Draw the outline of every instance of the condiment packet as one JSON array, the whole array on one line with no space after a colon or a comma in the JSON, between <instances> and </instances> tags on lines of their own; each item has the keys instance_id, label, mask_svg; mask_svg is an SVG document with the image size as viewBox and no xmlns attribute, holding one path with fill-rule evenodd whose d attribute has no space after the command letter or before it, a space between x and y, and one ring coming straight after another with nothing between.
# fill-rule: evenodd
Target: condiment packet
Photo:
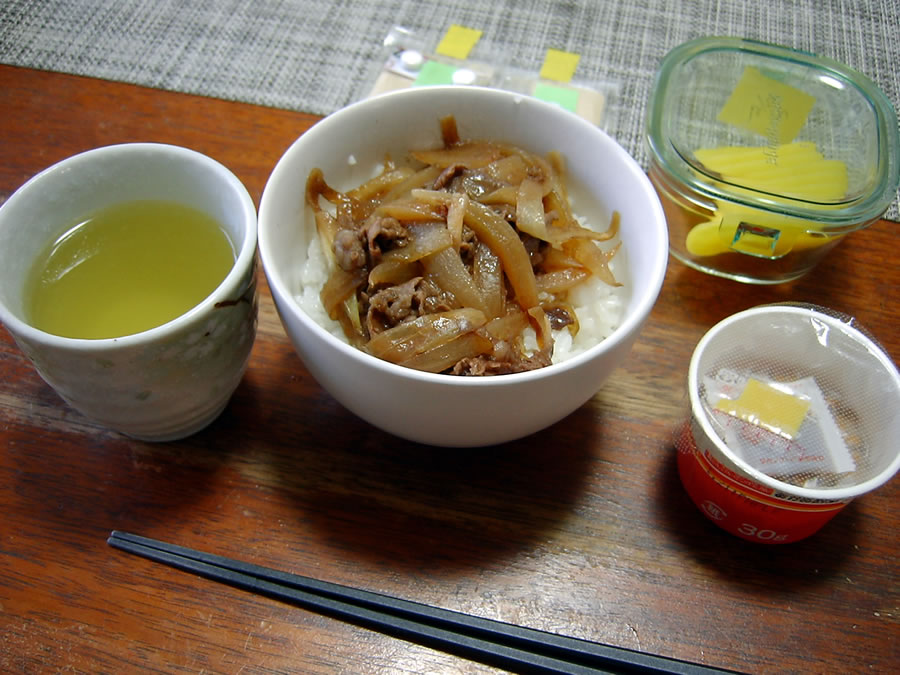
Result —
<instances>
[{"instance_id":1,"label":"condiment packet","mask_svg":"<svg viewBox=\"0 0 900 675\"><path fill-rule=\"evenodd\" d=\"M817 485L821 478L855 471L856 464L821 390L813 376L790 382L777 382L722 367L716 373L704 377L705 403L723 441L748 464L765 474L808 486Z\"/></svg>"}]
</instances>

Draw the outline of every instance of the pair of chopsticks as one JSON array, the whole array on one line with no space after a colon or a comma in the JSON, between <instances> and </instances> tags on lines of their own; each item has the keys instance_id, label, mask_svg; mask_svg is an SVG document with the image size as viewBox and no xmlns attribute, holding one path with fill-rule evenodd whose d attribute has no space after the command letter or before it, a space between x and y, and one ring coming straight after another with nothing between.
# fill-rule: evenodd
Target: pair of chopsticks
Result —
<instances>
[{"instance_id":1,"label":"pair of chopsticks","mask_svg":"<svg viewBox=\"0 0 900 675\"><path fill-rule=\"evenodd\" d=\"M241 589L283 601L367 628L476 661L515 672L582 673L608 672L701 674L725 671L687 662L555 634L430 606L385 595L291 574L123 532L113 531L107 541L113 547Z\"/></svg>"}]
</instances>

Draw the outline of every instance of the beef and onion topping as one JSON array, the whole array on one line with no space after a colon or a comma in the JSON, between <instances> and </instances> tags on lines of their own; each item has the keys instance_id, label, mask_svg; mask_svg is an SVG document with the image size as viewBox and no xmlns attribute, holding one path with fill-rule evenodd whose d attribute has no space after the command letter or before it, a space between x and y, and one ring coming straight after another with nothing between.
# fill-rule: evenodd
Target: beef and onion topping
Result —
<instances>
[{"instance_id":1,"label":"beef and onion topping","mask_svg":"<svg viewBox=\"0 0 900 675\"><path fill-rule=\"evenodd\" d=\"M496 375L537 369L558 360L553 346L564 341L567 352L583 330L594 344L614 328L622 305L616 290L621 286L610 266L620 247L617 236L619 216L616 212L602 232L587 227L573 212L567 192L564 159L557 153L540 156L500 142L460 139L454 117L440 119L443 147L410 151L409 163L397 164L388 156L377 176L346 192L331 187L320 169L312 170L306 182L306 200L313 211L324 260L319 262L326 277L316 291L325 315L339 324L344 337L351 344L381 359L424 371L462 375ZM616 315L607 317L585 316L597 312ZM605 288L605 297L597 297L597 286Z\"/></svg>"}]
</instances>

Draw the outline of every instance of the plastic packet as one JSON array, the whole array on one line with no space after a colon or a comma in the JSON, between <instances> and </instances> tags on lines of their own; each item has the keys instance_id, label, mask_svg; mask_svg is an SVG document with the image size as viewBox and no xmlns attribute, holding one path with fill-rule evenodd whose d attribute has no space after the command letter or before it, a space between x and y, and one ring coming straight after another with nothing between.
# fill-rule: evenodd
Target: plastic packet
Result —
<instances>
[{"instance_id":1,"label":"plastic packet","mask_svg":"<svg viewBox=\"0 0 900 675\"><path fill-rule=\"evenodd\" d=\"M372 96L394 90L417 86L444 84L490 86L496 78L495 67L490 64L470 59L458 59L434 53L424 39L407 29L395 26L385 38L383 44L386 55L374 82L366 95Z\"/></svg>"},{"instance_id":2,"label":"plastic packet","mask_svg":"<svg viewBox=\"0 0 900 675\"><path fill-rule=\"evenodd\" d=\"M784 382L756 378L747 373L738 373L723 367L718 372L704 377L705 397L711 420L721 437L732 450L752 467L768 475L808 487L817 486L822 477L848 473L856 470L856 463L815 378L811 376L799 380Z\"/></svg>"},{"instance_id":3,"label":"plastic packet","mask_svg":"<svg viewBox=\"0 0 900 675\"><path fill-rule=\"evenodd\" d=\"M490 45L479 45L480 58L456 58L440 52L427 37L395 25L384 39L382 51L372 76L365 81L366 90L359 92L358 98L364 98L407 87L439 85L465 85L482 86L506 90L541 99L565 108L600 127L605 126L610 99L618 92L618 85L613 81L587 82L575 78L564 81L553 80L530 71L507 63L497 53L491 53Z\"/></svg>"}]
</instances>

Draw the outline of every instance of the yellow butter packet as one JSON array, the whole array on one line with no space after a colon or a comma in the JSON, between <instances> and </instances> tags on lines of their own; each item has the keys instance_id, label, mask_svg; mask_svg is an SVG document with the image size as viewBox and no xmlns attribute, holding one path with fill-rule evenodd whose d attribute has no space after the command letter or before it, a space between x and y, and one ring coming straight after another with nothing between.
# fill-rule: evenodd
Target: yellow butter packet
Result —
<instances>
[{"instance_id":1,"label":"yellow butter packet","mask_svg":"<svg viewBox=\"0 0 900 675\"><path fill-rule=\"evenodd\" d=\"M714 408L789 439L796 437L810 407L810 401L781 391L770 385L753 378L749 378L740 396L735 400L720 398Z\"/></svg>"},{"instance_id":2,"label":"yellow butter packet","mask_svg":"<svg viewBox=\"0 0 900 675\"><path fill-rule=\"evenodd\" d=\"M775 145L788 143L794 139L806 123L809 114L816 102L815 98L805 92L766 76L758 68L747 66L736 86L718 115L719 121L750 130L759 134Z\"/></svg>"}]
</instances>

